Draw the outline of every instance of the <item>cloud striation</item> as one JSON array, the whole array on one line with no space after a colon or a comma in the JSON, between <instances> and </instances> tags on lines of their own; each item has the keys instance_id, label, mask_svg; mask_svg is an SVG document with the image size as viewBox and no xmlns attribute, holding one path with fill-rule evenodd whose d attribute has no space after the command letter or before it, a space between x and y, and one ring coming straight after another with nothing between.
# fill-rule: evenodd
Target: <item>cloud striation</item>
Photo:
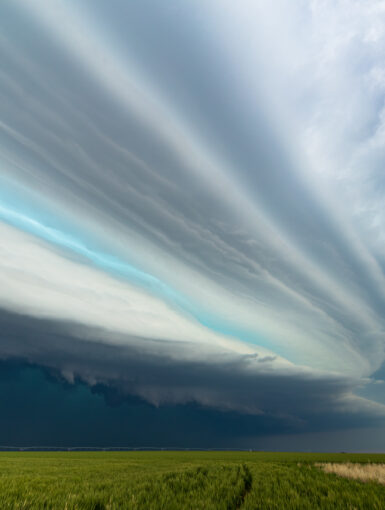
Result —
<instances>
[{"instance_id":1,"label":"cloud striation","mask_svg":"<svg viewBox=\"0 0 385 510\"><path fill-rule=\"evenodd\" d=\"M112 389L124 398L136 396L154 407L196 405L219 412L268 417L300 431L313 430L317 422L326 427L383 423L385 408L377 386L385 360L385 271L383 195L385 184L382 170L385 126L385 4L380 0L365 4L353 0L268 3L215 1L160 4L151 0L81 3L70 0L5 0L0 9L0 357L6 361L16 359L49 370L70 382Z\"/></svg>"}]
</instances>

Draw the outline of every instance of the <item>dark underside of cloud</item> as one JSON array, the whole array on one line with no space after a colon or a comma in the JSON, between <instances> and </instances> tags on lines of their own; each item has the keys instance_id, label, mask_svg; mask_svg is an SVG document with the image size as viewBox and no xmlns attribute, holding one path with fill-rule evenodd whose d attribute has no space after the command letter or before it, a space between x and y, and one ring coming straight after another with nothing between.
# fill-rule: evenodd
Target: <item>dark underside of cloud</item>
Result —
<instances>
[{"instance_id":1,"label":"dark underside of cloud","mask_svg":"<svg viewBox=\"0 0 385 510\"><path fill-rule=\"evenodd\" d=\"M300 434L380 425L382 418L368 402L352 397L351 393L357 383L349 379L273 373L264 370L265 362L260 363L262 371L250 370L250 356L242 356L220 363L176 362L170 357L130 345L118 346L90 340L94 331L88 328L81 332L88 341L71 335L74 325L33 318L0 311L0 407L7 410L0 418L0 445L72 446L105 446L248 447L263 446L263 436L289 434L292 438Z\"/></svg>"}]
</instances>

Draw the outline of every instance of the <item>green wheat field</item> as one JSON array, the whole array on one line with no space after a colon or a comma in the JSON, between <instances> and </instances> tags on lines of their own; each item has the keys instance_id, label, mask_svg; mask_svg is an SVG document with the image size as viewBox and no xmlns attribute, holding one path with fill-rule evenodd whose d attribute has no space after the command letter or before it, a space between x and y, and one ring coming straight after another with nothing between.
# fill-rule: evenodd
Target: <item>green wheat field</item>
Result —
<instances>
[{"instance_id":1,"label":"green wheat field","mask_svg":"<svg viewBox=\"0 0 385 510\"><path fill-rule=\"evenodd\" d=\"M385 464L385 455L351 454L309 454L242 452L140 452L0 452L0 509L85 509L89 510L116 509L205 509L265 509L385 509L385 486L375 481L364 482L324 472L320 467L319 463L359 463L363 465L370 463Z\"/></svg>"}]
</instances>

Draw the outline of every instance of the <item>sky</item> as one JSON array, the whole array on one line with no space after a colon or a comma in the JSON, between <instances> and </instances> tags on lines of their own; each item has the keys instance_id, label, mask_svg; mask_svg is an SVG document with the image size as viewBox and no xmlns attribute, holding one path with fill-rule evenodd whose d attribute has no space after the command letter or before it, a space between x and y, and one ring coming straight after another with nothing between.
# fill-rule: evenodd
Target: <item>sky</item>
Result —
<instances>
[{"instance_id":1,"label":"sky","mask_svg":"<svg viewBox=\"0 0 385 510\"><path fill-rule=\"evenodd\" d=\"M385 451L385 171L385 2L381 0L275 0L134 1L3 0L0 11L0 446L156 446L326 450Z\"/></svg>"}]
</instances>

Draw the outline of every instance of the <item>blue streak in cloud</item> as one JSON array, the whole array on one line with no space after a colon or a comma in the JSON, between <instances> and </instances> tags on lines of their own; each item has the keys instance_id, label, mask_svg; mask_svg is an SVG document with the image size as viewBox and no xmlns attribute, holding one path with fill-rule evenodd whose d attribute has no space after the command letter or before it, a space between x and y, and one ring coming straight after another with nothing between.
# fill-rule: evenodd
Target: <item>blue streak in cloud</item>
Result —
<instances>
[{"instance_id":1,"label":"blue streak in cloud","mask_svg":"<svg viewBox=\"0 0 385 510\"><path fill-rule=\"evenodd\" d=\"M7 192L8 200L0 194L0 218L5 222L25 232L29 233L50 243L70 251L87 259L99 268L107 270L117 275L123 276L135 284L153 292L161 294L165 297L172 298L180 304L184 298L171 289L157 278L123 261L112 255L97 251L89 247L75 236L69 234L63 230L63 225L60 225L60 221L53 221L52 215L47 212L37 212L33 206L27 206L24 211L20 209L20 205L11 205L20 202ZM43 217L51 219L44 221ZM58 224L58 227L51 224Z\"/></svg>"},{"instance_id":2,"label":"blue streak in cloud","mask_svg":"<svg viewBox=\"0 0 385 510\"><path fill-rule=\"evenodd\" d=\"M221 335L237 338L247 343L271 348L271 343L261 338L253 332L248 332L243 329L224 321L219 317L208 313L181 294L154 276L110 254L99 251L88 246L77 237L67 233L66 230L76 230L76 228L62 221L40 207L21 199L13 191L7 190L3 181L0 192L0 220L62 249L67 250L84 258L89 261L95 266L117 277L123 277L133 284L164 300L185 315L192 317L203 326Z\"/></svg>"}]
</instances>

